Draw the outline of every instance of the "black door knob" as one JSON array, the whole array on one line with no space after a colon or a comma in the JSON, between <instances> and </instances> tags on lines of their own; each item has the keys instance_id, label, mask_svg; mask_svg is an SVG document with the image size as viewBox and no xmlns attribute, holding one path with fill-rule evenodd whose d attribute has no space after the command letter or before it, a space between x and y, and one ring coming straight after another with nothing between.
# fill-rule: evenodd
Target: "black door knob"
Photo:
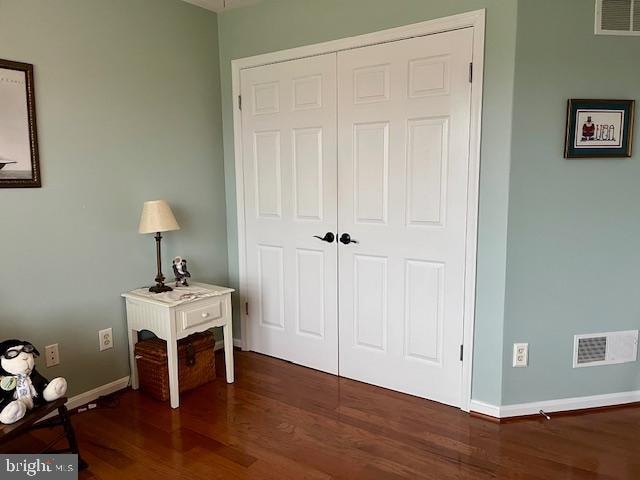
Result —
<instances>
[{"instance_id":1,"label":"black door knob","mask_svg":"<svg viewBox=\"0 0 640 480\"><path fill-rule=\"evenodd\" d=\"M344 244L355 243L356 243L357 245L358 241L351 238L350 234L346 233L343 233L340 238L339 241Z\"/></svg>"},{"instance_id":2,"label":"black door knob","mask_svg":"<svg viewBox=\"0 0 640 480\"><path fill-rule=\"evenodd\" d=\"M319 237L321 236L314 235L314 238L317 238L321 240L332 244L335 238L334 234L332 232L328 232L323 236L325 237Z\"/></svg>"}]
</instances>

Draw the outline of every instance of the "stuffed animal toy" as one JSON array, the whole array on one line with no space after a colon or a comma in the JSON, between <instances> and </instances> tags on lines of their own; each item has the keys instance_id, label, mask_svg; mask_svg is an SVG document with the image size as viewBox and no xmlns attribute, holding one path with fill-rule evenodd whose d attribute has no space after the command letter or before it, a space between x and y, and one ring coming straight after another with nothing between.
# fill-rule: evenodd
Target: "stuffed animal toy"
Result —
<instances>
[{"instance_id":1,"label":"stuffed animal toy","mask_svg":"<svg viewBox=\"0 0 640 480\"><path fill-rule=\"evenodd\" d=\"M29 342L17 340L7 340L0 343L0 423L11 424L16 422L23 418L28 410L45 402L55 401L65 395L67 388L67 381L63 378L59 377L49 381L39 374L35 368L34 360L39 354L38 350Z\"/></svg>"}]
</instances>

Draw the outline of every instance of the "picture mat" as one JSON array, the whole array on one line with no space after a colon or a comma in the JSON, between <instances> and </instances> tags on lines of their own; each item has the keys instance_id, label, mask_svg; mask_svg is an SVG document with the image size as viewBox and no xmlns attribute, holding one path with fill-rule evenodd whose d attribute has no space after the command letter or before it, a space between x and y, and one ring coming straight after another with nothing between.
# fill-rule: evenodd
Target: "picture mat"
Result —
<instances>
[{"instance_id":1,"label":"picture mat","mask_svg":"<svg viewBox=\"0 0 640 480\"><path fill-rule=\"evenodd\" d=\"M587 148L622 148L625 110L620 110L578 109L576 112L576 118L574 142L574 148L578 149ZM613 125L615 129L615 138L613 141L609 140L596 140L582 141L582 128L584 124L591 115L593 124L602 125Z\"/></svg>"}]
</instances>

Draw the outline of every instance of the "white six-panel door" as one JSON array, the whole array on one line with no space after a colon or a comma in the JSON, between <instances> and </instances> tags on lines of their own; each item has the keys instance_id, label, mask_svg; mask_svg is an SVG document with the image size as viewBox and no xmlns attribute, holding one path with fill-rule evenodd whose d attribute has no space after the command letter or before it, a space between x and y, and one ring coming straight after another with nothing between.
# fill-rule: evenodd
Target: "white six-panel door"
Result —
<instances>
[{"instance_id":1,"label":"white six-panel door","mask_svg":"<svg viewBox=\"0 0 640 480\"><path fill-rule=\"evenodd\" d=\"M472 53L473 29L459 30L242 70L241 74L246 260L249 307L249 349L311 367L449 404L460 405L461 375L460 348L463 324L470 111L469 65ZM330 232L350 235L357 243L327 243L313 237Z\"/></svg>"},{"instance_id":2,"label":"white six-panel door","mask_svg":"<svg viewBox=\"0 0 640 480\"><path fill-rule=\"evenodd\" d=\"M337 244L325 242L314 237L336 232L337 218L336 136L336 64L335 53L249 69L242 71L242 113L247 272L250 320L249 327L250 349L330 373L338 374L337 303Z\"/></svg>"},{"instance_id":3,"label":"white six-panel door","mask_svg":"<svg viewBox=\"0 0 640 480\"><path fill-rule=\"evenodd\" d=\"M470 106L469 64L471 60L473 35L472 28L342 52L338 54L339 231L347 233L358 242L339 246L340 321L339 337L340 375L454 405L460 405L461 371L460 350L463 334L464 285Z\"/></svg>"}]
</instances>

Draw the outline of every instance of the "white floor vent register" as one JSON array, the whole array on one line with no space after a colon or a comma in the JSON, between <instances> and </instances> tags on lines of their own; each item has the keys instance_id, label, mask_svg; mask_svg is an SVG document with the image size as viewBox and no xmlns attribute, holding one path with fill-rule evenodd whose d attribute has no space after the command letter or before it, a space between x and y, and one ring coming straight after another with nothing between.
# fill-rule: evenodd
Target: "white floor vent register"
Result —
<instances>
[{"instance_id":1,"label":"white floor vent register","mask_svg":"<svg viewBox=\"0 0 640 480\"><path fill-rule=\"evenodd\" d=\"M575 335L574 340L574 347L573 368L589 366L606 365L637 361L638 334L638 330L629 331Z\"/></svg>"}]
</instances>

